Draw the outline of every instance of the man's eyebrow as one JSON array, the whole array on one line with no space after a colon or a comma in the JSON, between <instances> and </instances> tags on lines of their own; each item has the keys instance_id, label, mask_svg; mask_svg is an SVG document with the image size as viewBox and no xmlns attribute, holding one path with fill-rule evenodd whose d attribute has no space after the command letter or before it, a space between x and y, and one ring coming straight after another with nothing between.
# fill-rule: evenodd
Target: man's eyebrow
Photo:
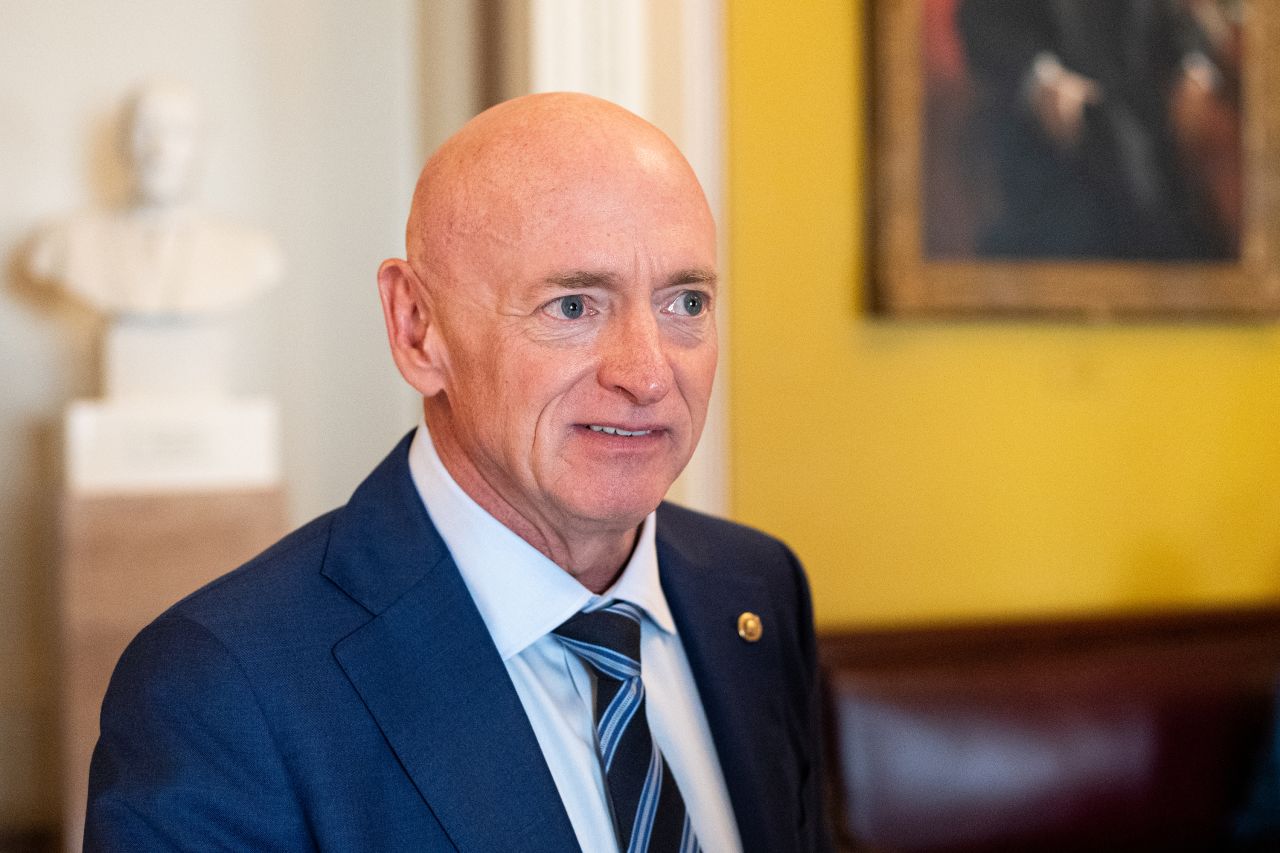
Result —
<instances>
[{"instance_id":1,"label":"man's eyebrow","mask_svg":"<svg viewBox=\"0 0 1280 853\"><path fill-rule=\"evenodd\" d=\"M601 287L608 287L616 285L618 277L610 273L585 270L574 270L567 272L548 276L545 281L554 286L572 290Z\"/></svg>"},{"instance_id":2,"label":"man's eyebrow","mask_svg":"<svg viewBox=\"0 0 1280 853\"><path fill-rule=\"evenodd\" d=\"M597 288L611 288L619 285L620 281L619 276L608 272L585 270L574 270L551 275L544 280L550 285L570 290ZM714 286L718 280L718 276L713 270L701 268L690 268L676 271L667 277L664 287L686 285L699 285Z\"/></svg>"},{"instance_id":3,"label":"man's eyebrow","mask_svg":"<svg viewBox=\"0 0 1280 853\"><path fill-rule=\"evenodd\" d=\"M713 286L718 282L718 276L714 270L702 268L692 268L678 271L668 278L671 285L702 285Z\"/></svg>"}]
</instances>

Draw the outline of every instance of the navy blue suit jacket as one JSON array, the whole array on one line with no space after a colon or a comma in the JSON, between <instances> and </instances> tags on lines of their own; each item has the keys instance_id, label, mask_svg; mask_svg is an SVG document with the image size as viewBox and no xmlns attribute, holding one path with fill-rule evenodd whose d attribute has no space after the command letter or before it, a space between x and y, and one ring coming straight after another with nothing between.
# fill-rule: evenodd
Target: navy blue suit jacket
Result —
<instances>
[{"instance_id":1,"label":"navy blue suit jacket","mask_svg":"<svg viewBox=\"0 0 1280 853\"><path fill-rule=\"evenodd\" d=\"M140 634L121 657L104 702L100 737L92 762L86 832L86 850L255 850L576 851L575 836L514 687L451 556L429 520L408 473L407 437L356 491L348 504L297 530L254 560L175 605ZM826 850L817 741L814 642L807 585L796 559L780 542L748 529L665 504L659 511L658 554L662 584L696 678L746 851ZM761 641L749 644L737 636L737 617L747 609L762 616Z\"/></svg>"}]
</instances>

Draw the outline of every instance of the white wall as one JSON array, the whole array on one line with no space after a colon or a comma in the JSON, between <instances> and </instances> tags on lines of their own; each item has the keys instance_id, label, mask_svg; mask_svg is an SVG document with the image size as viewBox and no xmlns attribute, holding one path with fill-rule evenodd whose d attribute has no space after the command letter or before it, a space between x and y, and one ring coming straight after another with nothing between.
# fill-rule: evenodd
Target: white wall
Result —
<instances>
[{"instance_id":1,"label":"white wall","mask_svg":"<svg viewBox=\"0 0 1280 853\"><path fill-rule=\"evenodd\" d=\"M201 195L207 207L274 232L289 259L286 280L280 290L238 320L248 341L241 387L273 393L282 404L287 477L296 522L337 504L416 417L413 402L386 354L374 285L375 266L385 256L402 253L402 227L420 153L418 7L412 0L94 0L3 0L0 31L0 267L0 592L0 827L53 821L56 811L52 573L56 556L58 466L55 429L68 398L94 390L94 323L85 313L70 310L20 281L16 271L20 243L38 222L119 191L122 175L111 154L110 131L119 97L149 74L166 73L189 80L204 95L214 128Z\"/></svg>"}]
</instances>

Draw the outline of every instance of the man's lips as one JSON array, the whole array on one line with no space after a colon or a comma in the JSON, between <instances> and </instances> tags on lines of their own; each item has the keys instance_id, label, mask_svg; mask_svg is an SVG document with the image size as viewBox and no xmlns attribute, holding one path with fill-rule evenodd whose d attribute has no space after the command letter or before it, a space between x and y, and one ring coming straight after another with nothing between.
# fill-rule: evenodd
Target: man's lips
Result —
<instances>
[{"instance_id":1,"label":"man's lips","mask_svg":"<svg viewBox=\"0 0 1280 853\"><path fill-rule=\"evenodd\" d=\"M662 427L651 425L631 424L623 425L608 423L586 423L578 426L587 429L593 434L615 436L626 438L642 438L655 435L666 430Z\"/></svg>"},{"instance_id":2,"label":"man's lips","mask_svg":"<svg viewBox=\"0 0 1280 853\"><path fill-rule=\"evenodd\" d=\"M651 434L652 430L647 429L629 430L619 427L608 426L591 424L587 427L594 432L601 432L611 435L618 435L626 437L631 437L647 435Z\"/></svg>"}]
</instances>

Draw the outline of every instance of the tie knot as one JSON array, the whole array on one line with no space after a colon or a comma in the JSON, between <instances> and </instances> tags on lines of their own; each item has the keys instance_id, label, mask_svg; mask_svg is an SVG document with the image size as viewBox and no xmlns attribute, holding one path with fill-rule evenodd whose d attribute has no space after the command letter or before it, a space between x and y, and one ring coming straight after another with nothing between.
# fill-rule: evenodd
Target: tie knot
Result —
<instances>
[{"instance_id":1,"label":"tie knot","mask_svg":"<svg viewBox=\"0 0 1280 853\"><path fill-rule=\"evenodd\" d=\"M599 610L577 613L553 631L566 646L601 674L620 681L638 676L640 672L640 627L641 611L629 602L617 601Z\"/></svg>"}]
</instances>

